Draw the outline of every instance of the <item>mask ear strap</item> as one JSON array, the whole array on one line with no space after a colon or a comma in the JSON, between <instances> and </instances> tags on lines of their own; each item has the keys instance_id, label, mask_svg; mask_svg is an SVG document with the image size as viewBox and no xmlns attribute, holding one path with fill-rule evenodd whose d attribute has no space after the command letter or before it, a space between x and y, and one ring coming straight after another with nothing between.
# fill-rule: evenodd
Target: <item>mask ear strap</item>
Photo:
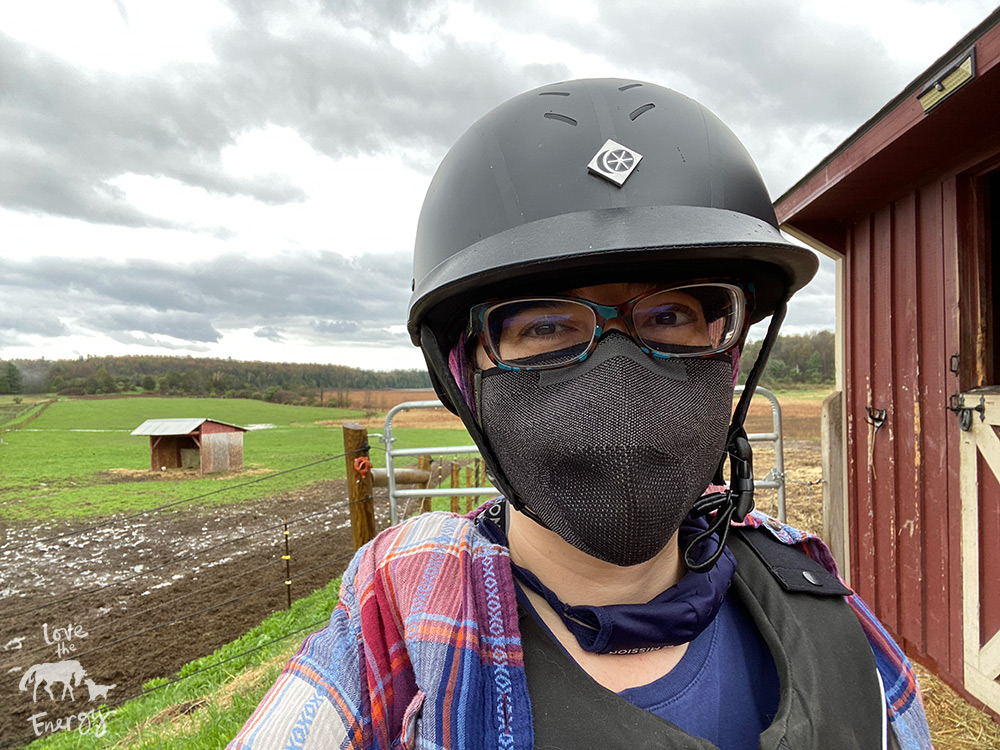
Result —
<instances>
[{"instance_id":1,"label":"mask ear strap","mask_svg":"<svg viewBox=\"0 0 1000 750\"><path fill-rule=\"evenodd\" d=\"M766 335L735 409L728 435L726 454L720 462L713 483L720 485L725 484L723 472L726 459L730 462L731 475L728 490L703 496L694 505L691 515L696 517L715 512L715 518L710 524L708 529L692 538L684 551L684 561L690 571L703 572L711 568L723 553L732 521L742 522L754 507L754 485L752 465L752 450L743 425L755 390L768 360L787 310L787 297L777 305L771 318ZM719 546L706 560L694 561L691 557L691 550L714 533L719 533Z\"/></svg>"},{"instance_id":2,"label":"mask ear strap","mask_svg":"<svg viewBox=\"0 0 1000 750\"><path fill-rule=\"evenodd\" d=\"M426 324L422 324L420 330L420 344L429 368L435 374L457 415L461 418L482 456L487 470L493 482L513 507L544 527L549 528L517 495L502 471L494 453L481 427L478 419L473 415L464 395L459 388L448 366L446 356L435 333Z\"/></svg>"}]
</instances>

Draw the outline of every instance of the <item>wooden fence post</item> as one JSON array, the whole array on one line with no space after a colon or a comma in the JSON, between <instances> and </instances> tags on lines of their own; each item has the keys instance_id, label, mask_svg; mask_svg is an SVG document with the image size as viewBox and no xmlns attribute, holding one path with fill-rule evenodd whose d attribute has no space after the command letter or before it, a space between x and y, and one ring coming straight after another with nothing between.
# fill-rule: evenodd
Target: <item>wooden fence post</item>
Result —
<instances>
[{"instance_id":1,"label":"wooden fence post","mask_svg":"<svg viewBox=\"0 0 1000 750\"><path fill-rule=\"evenodd\" d=\"M351 526L355 551L372 539L375 535L374 505L373 498L371 468L367 429L357 422L348 422L343 424L343 436L346 464L346 470Z\"/></svg>"},{"instance_id":2,"label":"wooden fence post","mask_svg":"<svg viewBox=\"0 0 1000 750\"><path fill-rule=\"evenodd\" d=\"M473 487L472 480L472 469L470 466L466 466L466 483L467 487ZM466 513L470 513L472 511L473 503L473 495L466 496Z\"/></svg>"},{"instance_id":3,"label":"wooden fence post","mask_svg":"<svg viewBox=\"0 0 1000 750\"><path fill-rule=\"evenodd\" d=\"M430 456L423 455L418 457L418 468L419 470L428 472L428 479L425 488L430 488L433 484L433 477L431 474L431 465L432 461ZM419 513L426 513L432 511L431 502L431 497L422 497L421 501Z\"/></svg>"},{"instance_id":4,"label":"wooden fence post","mask_svg":"<svg viewBox=\"0 0 1000 750\"><path fill-rule=\"evenodd\" d=\"M460 467L457 461L451 461L451 488L456 489L461 486L460 475ZM460 511L460 501L458 495L451 495L451 512L458 514Z\"/></svg>"}]
</instances>

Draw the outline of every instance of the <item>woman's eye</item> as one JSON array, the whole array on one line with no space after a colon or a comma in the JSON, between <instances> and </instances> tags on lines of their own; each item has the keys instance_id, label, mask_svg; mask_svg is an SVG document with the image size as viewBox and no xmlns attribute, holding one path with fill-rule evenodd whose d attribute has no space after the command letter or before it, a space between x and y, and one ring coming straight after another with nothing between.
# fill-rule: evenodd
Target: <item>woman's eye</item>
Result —
<instances>
[{"instance_id":1,"label":"woman's eye","mask_svg":"<svg viewBox=\"0 0 1000 750\"><path fill-rule=\"evenodd\" d=\"M697 315L690 308L683 306L675 306L670 308L662 309L656 312L652 318L653 323L658 326L677 326L689 324L697 320Z\"/></svg>"},{"instance_id":2,"label":"woman's eye","mask_svg":"<svg viewBox=\"0 0 1000 750\"><path fill-rule=\"evenodd\" d=\"M553 321L539 321L524 327L521 334L522 336L533 337L544 337L554 335L566 329L563 324Z\"/></svg>"}]
</instances>

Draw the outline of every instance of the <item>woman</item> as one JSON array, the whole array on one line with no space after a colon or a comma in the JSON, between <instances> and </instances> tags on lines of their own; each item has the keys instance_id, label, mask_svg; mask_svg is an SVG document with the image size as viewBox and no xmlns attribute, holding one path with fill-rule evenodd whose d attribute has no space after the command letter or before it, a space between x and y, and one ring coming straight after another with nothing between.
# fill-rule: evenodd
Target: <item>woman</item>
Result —
<instances>
[{"instance_id":1,"label":"woman","mask_svg":"<svg viewBox=\"0 0 1000 750\"><path fill-rule=\"evenodd\" d=\"M786 301L816 273L812 254L783 240L757 169L735 136L704 107L667 89L633 81L603 79L556 84L515 97L477 122L448 153L428 190L418 229L408 331L424 352L436 390L469 428L503 497L467 517L431 513L389 529L359 553L345 574L340 601L328 627L308 640L233 744L237 747L658 748L927 748L930 743L915 681L904 656L837 576L821 542L753 511L751 454L742 425L748 402L781 323ZM769 316L772 322L742 399L730 416L739 350L750 324ZM731 481L722 484L726 457Z\"/></svg>"}]
</instances>

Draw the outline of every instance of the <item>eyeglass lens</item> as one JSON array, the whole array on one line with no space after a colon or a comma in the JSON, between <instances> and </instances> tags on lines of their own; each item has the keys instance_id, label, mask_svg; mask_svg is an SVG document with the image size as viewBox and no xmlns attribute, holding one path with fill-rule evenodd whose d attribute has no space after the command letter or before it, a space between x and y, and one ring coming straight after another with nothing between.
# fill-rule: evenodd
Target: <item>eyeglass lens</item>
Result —
<instances>
[{"instance_id":1,"label":"eyeglass lens","mask_svg":"<svg viewBox=\"0 0 1000 750\"><path fill-rule=\"evenodd\" d=\"M677 356L693 356L726 349L739 333L743 314L742 294L737 288L726 284L701 284L653 292L637 301L631 313L631 329L638 341L655 352ZM594 308L582 301L552 298L530 298L497 303L486 311L484 320L488 343L497 359L506 364L519 367L556 367L574 362L590 349L595 337L598 318Z\"/></svg>"}]
</instances>

